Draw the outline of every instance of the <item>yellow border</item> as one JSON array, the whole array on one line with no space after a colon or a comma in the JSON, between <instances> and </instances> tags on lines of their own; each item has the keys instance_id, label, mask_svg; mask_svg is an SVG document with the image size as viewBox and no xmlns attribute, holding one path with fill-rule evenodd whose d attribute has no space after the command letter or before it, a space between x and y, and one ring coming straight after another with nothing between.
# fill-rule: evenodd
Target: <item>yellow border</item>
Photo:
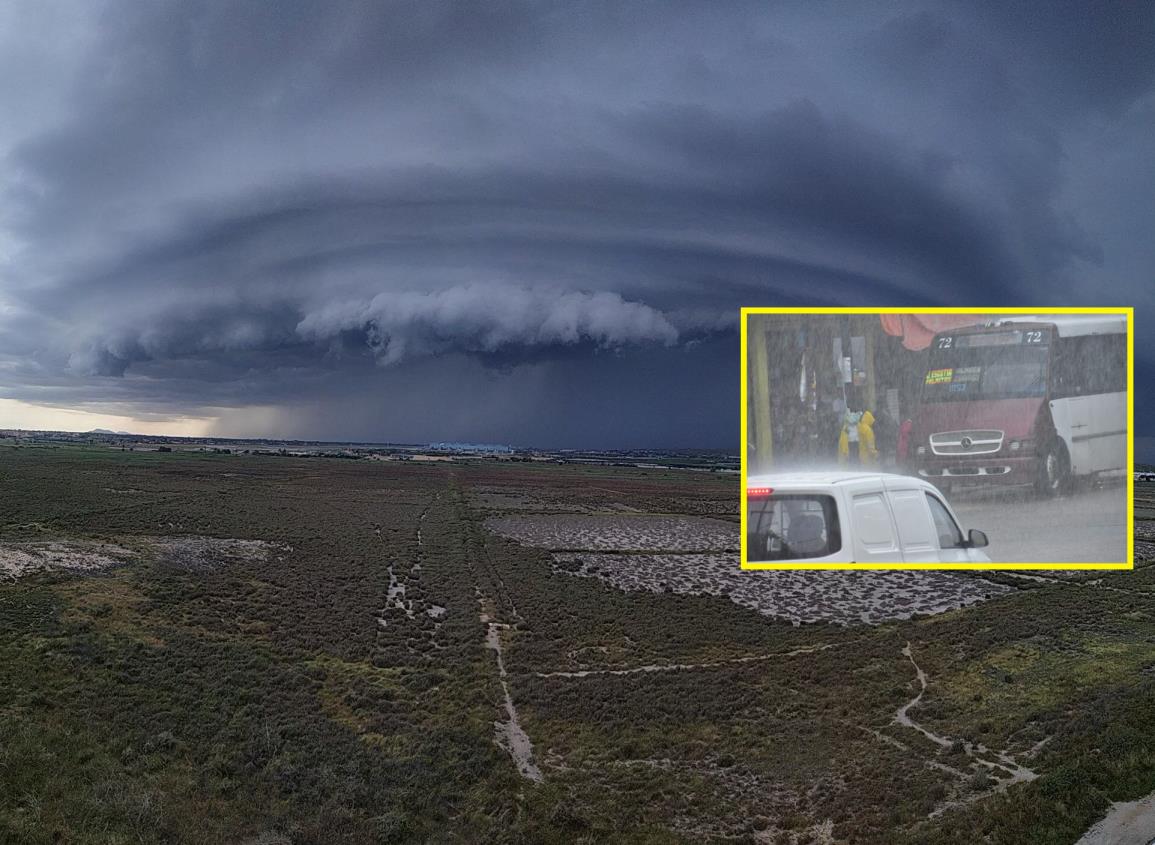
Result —
<instances>
[{"instance_id":1,"label":"yellow border","mask_svg":"<svg viewBox=\"0 0 1155 845\"><path fill-rule=\"evenodd\" d=\"M1037 569L1130 570L1134 565L1134 307L800 307L742 307L740 311L740 444L741 512L740 563L743 570L855 570L872 569L935 570L1029 570ZM904 562L882 563L750 563L747 559L747 504L746 489L748 441L747 396L748 362L747 329L749 316L767 314L988 314L992 315L1015 314L1045 315L1054 314L1119 314L1127 317L1127 480L1127 561L1114 563L926 563Z\"/></svg>"}]
</instances>

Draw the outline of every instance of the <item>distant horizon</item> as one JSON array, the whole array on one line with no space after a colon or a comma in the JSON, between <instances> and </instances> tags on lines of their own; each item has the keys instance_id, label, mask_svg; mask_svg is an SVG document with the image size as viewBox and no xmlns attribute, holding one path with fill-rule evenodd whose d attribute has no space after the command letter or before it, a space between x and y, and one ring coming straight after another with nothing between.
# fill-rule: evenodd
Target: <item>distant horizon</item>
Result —
<instances>
[{"instance_id":1,"label":"distant horizon","mask_svg":"<svg viewBox=\"0 0 1155 845\"><path fill-rule=\"evenodd\" d=\"M0 426L0 431L46 434L96 435L157 440L194 441L260 442L295 443L323 445L353 445L377 447L395 447L432 448L443 443L455 443L477 447L496 446L507 447L515 451L572 452L635 452L650 451L664 453L691 452L716 452L738 457L738 450L724 447L694 446L675 447L653 446L621 447L580 447L525 445L513 442L433 441L369 440L365 439L347 440L333 440L310 438L290 438L262 436L184 435L168 435L92 429L86 430L58 429L34 429Z\"/></svg>"}]
</instances>

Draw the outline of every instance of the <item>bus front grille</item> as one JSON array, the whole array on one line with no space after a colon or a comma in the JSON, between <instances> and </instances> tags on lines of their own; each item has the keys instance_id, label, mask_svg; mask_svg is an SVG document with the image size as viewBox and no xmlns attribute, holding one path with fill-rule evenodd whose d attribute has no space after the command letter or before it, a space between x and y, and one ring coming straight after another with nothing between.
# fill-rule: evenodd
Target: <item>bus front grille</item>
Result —
<instances>
[{"instance_id":1,"label":"bus front grille","mask_svg":"<svg viewBox=\"0 0 1155 845\"><path fill-rule=\"evenodd\" d=\"M994 454L1001 449L1005 433L1000 430L971 430L936 433L931 435L929 439L933 454L943 456L976 455Z\"/></svg>"}]
</instances>

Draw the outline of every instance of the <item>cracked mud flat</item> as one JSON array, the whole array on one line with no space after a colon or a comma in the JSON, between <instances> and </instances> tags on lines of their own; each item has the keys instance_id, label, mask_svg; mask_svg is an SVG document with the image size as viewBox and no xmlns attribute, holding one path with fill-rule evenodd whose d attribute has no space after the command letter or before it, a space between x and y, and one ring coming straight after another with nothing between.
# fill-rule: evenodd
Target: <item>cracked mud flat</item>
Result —
<instances>
[{"instance_id":1,"label":"cracked mud flat","mask_svg":"<svg viewBox=\"0 0 1155 845\"><path fill-rule=\"evenodd\" d=\"M56 571L91 573L122 564L136 557L135 553L123 547L106 543L62 542L16 542L0 544L0 574L15 579L37 572Z\"/></svg>"},{"instance_id":2,"label":"cracked mud flat","mask_svg":"<svg viewBox=\"0 0 1155 845\"><path fill-rule=\"evenodd\" d=\"M1009 592L1014 588L976 578L942 573L897 571L832 572L742 571L734 553L653 555L577 553L553 554L555 570L582 577L596 577L624 591L672 592L680 594L724 596L740 606L752 608L762 614L787 619L796 624L811 622L834 622L840 624L879 624L885 621L907 619L914 614L931 615L966 606Z\"/></svg>"},{"instance_id":3,"label":"cracked mud flat","mask_svg":"<svg viewBox=\"0 0 1155 845\"><path fill-rule=\"evenodd\" d=\"M492 518L485 523L488 529L525 545L558 550L707 552L738 550L738 527L732 523L705 517L642 515L636 516L596 515L519 516Z\"/></svg>"}]
</instances>

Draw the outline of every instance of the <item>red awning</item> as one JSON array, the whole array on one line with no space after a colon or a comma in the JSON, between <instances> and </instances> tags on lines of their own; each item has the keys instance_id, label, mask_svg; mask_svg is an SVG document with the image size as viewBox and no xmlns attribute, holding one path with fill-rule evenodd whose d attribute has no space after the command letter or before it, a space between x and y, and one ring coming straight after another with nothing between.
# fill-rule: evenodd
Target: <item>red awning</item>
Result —
<instances>
[{"instance_id":1,"label":"red awning","mask_svg":"<svg viewBox=\"0 0 1155 845\"><path fill-rule=\"evenodd\" d=\"M903 346L909 350L918 351L929 346L935 334L944 330L975 325L986 321L986 315L978 314L881 314L880 318L883 329L889 335L903 338Z\"/></svg>"}]
</instances>

